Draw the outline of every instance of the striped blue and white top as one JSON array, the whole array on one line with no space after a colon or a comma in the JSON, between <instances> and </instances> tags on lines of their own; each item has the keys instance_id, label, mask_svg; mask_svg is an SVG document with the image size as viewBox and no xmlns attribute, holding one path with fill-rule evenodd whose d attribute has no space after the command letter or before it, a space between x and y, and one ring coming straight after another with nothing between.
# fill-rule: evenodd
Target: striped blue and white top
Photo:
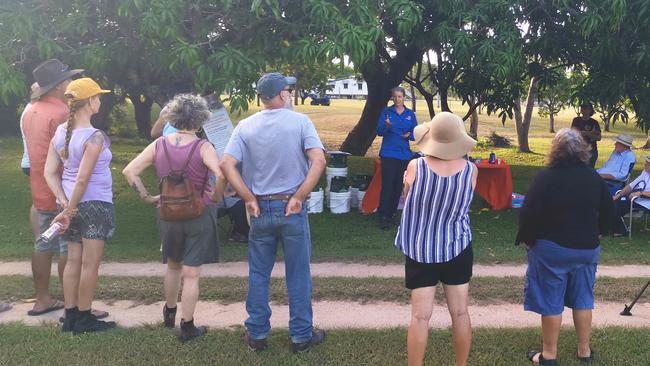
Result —
<instances>
[{"instance_id":1,"label":"striped blue and white top","mask_svg":"<svg viewBox=\"0 0 650 366\"><path fill-rule=\"evenodd\" d=\"M395 241L395 246L411 259L421 263L441 263L450 261L462 252L472 242L472 236L469 217L469 209L473 196L472 180L473 170L477 168L469 161L463 170L454 175L447 177L439 176L429 168L424 158L419 158L416 163L416 172L414 181L406 199L397 235Z\"/></svg>"}]
</instances>

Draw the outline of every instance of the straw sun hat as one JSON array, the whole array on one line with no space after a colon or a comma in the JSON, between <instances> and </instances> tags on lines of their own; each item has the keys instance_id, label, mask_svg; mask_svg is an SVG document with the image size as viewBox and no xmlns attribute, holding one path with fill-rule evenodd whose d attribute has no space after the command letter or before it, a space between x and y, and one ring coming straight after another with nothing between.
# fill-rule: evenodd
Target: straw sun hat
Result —
<instances>
[{"instance_id":1,"label":"straw sun hat","mask_svg":"<svg viewBox=\"0 0 650 366\"><path fill-rule=\"evenodd\" d=\"M431 121L417 126L414 130L415 141L422 153L444 160L452 160L460 158L466 155L473 149L477 142L467 134L462 119L458 116L449 112L442 112L435 115Z\"/></svg>"}]
</instances>

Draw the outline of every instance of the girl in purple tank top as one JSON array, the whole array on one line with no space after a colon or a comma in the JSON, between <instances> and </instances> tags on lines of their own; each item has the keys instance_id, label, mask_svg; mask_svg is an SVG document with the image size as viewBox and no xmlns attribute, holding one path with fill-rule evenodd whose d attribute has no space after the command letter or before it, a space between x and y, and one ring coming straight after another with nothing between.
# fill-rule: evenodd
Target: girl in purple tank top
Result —
<instances>
[{"instance_id":1,"label":"girl in purple tank top","mask_svg":"<svg viewBox=\"0 0 650 366\"><path fill-rule=\"evenodd\" d=\"M115 322L98 320L91 310L97 278L106 240L112 237L115 226L115 213L112 201L112 180L110 170L111 155L109 138L102 132L91 125L91 116L98 112L101 104L100 95L111 91L101 89L97 83L89 78L81 78L68 83L65 94L70 110L69 122L58 127L49 149L45 169L45 179L63 210L53 221L61 225L61 231L68 247L68 256L63 276L63 287L65 302L65 320L61 330L76 334L108 330L116 326ZM63 164L63 174L59 173Z\"/></svg>"},{"instance_id":2,"label":"girl in purple tank top","mask_svg":"<svg viewBox=\"0 0 650 366\"><path fill-rule=\"evenodd\" d=\"M181 330L180 339L184 341L201 336L206 332L206 327L195 327L193 316L199 293L198 285L201 264L216 262L217 228L217 217L216 204L223 196L226 181L219 167L218 155L212 144L197 138L196 133L210 115L206 101L201 97L188 94L178 94L167 104L165 115L177 132L165 137L161 137L147 146L142 152L124 168L123 172L130 186L148 203L157 204L160 196L150 196L140 177L141 173L153 164L160 179L168 175L171 170L182 170L186 165L185 174L193 184L197 192L201 192L206 207L201 217L180 221L159 220L159 231L162 242L163 263L167 263L167 271L164 278L165 302L163 309L163 320L166 327L174 328L175 324L178 297L182 276L183 284ZM210 176L217 177L213 189Z\"/></svg>"}]
</instances>

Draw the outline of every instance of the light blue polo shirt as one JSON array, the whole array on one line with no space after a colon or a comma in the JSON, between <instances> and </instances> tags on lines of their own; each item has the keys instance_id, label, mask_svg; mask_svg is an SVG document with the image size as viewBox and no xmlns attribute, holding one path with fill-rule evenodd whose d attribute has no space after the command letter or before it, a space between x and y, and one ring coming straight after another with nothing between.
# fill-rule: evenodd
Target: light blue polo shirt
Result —
<instances>
[{"instance_id":1,"label":"light blue polo shirt","mask_svg":"<svg viewBox=\"0 0 650 366\"><path fill-rule=\"evenodd\" d=\"M323 145L311 120L305 115L285 108L263 110L239 122L234 130L224 153L230 155L241 163L241 169L243 180L254 195L289 194L295 193L305 180L310 164L305 151L313 148L324 149Z\"/></svg>"}]
</instances>

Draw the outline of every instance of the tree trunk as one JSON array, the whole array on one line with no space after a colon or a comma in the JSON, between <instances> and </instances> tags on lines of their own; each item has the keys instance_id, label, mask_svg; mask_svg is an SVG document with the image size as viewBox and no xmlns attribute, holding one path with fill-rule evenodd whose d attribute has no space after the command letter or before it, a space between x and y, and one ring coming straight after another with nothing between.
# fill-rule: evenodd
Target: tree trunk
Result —
<instances>
[{"instance_id":1,"label":"tree trunk","mask_svg":"<svg viewBox=\"0 0 650 366\"><path fill-rule=\"evenodd\" d=\"M367 79L368 87L368 94L361 117L357 124L348 135L339 150L359 156L364 156L376 136L376 128L378 119L381 112L390 98L389 91L390 87L381 87L377 86L371 87L371 82Z\"/></svg>"},{"instance_id":2,"label":"tree trunk","mask_svg":"<svg viewBox=\"0 0 650 366\"><path fill-rule=\"evenodd\" d=\"M413 85L411 85L410 88L411 95L412 101L412 111L415 112L416 112L416 102L415 89Z\"/></svg>"},{"instance_id":3,"label":"tree trunk","mask_svg":"<svg viewBox=\"0 0 650 366\"><path fill-rule=\"evenodd\" d=\"M150 139L151 121L151 111L153 100L150 96L138 95L136 96L129 96L130 100L131 100L134 107L134 112L139 137Z\"/></svg>"},{"instance_id":4,"label":"tree trunk","mask_svg":"<svg viewBox=\"0 0 650 366\"><path fill-rule=\"evenodd\" d=\"M100 108L97 114L92 117L93 126L104 131L109 131L111 121L109 117L115 106L118 102L117 98L114 93L108 93L102 96Z\"/></svg>"},{"instance_id":5,"label":"tree trunk","mask_svg":"<svg viewBox=\"0 0 650 366\"><path fill-rule=\"evenodd\" d=\"M549 114L549 118L550 122L549 131L551 133L555 133L554 124L554 113L551 111Z\"/></svg>"},{"instance_id":6,"label":"tree trunk","mask_svg":"<svg viewBox=\"0 0 650 366\"><path fill-rule=\"evenodd\" d=\"M479 121L477 109L479 108L475 108L472 113L470 119L470 128L469 135L476 140L478 137L478 125Z\"/></svg>"},{"instance_id":7,"label":"tree trunk","mask_svg":"<svg viewBox=\"0 0 650 366\"><path fill-rule=\"evenodd\" d=\"M531 78L527 96L525 109L523 118L521 112L521 100L516 100L514 111L518 142L520 152L531 152L528 141L528 135L533 112L534 102L538 87L539 81L539 77L536 76Z\"/></svg>"},{"instance_id":8,"label":"tree trunk","mask_svg":"<svg viewBox=\"0 0 650 366\"><path fill-rule=\"evenodd\" d=\"M398 49L397 53L392 59L389 70L385 71L384 66L379 57L372 61L361 67L361 72L368 85L368 95L360 119L341 145L340 150L350 153L357 156L364 156L371 145L376 135L376 125L381 112L390 98L390 89L400 84L415 64L423 56L423 51L412 45L407 48Z\"/></svg>"},{"instance_id":9,"label":"tree trunk","mask_svg":"<svg viewBox=\"0 0 650 366\"><path fill-rule=\"evenodd\" d=\"M610 121L611 119L609 115L602 115L601 117L603 118L604 126L604 131L606 132L610 132Z\"/></svg>"},{"instance_id":10,"label":"tree trunk","mask_svg":"<svg viewBox=\"0 0 650 366\"><path fill-rule=\"evenodd\" d=\"M426 102L430 118L432 118L435 116L434 101L434 95L432 94L423 94L423 96Z\"/></svg>"},{"instance_id":11,"label":"tree trunk","mask_svg":"<svg viewBox=\"0 0 650 366\"><path fill-rule=\"evenodd\" d=\"M441 87L439 91L440 99L440 107L442 111L452 112L451 111L448 102L448 86L444 86L446 87Z\"/></svg>"}]
</instances>

